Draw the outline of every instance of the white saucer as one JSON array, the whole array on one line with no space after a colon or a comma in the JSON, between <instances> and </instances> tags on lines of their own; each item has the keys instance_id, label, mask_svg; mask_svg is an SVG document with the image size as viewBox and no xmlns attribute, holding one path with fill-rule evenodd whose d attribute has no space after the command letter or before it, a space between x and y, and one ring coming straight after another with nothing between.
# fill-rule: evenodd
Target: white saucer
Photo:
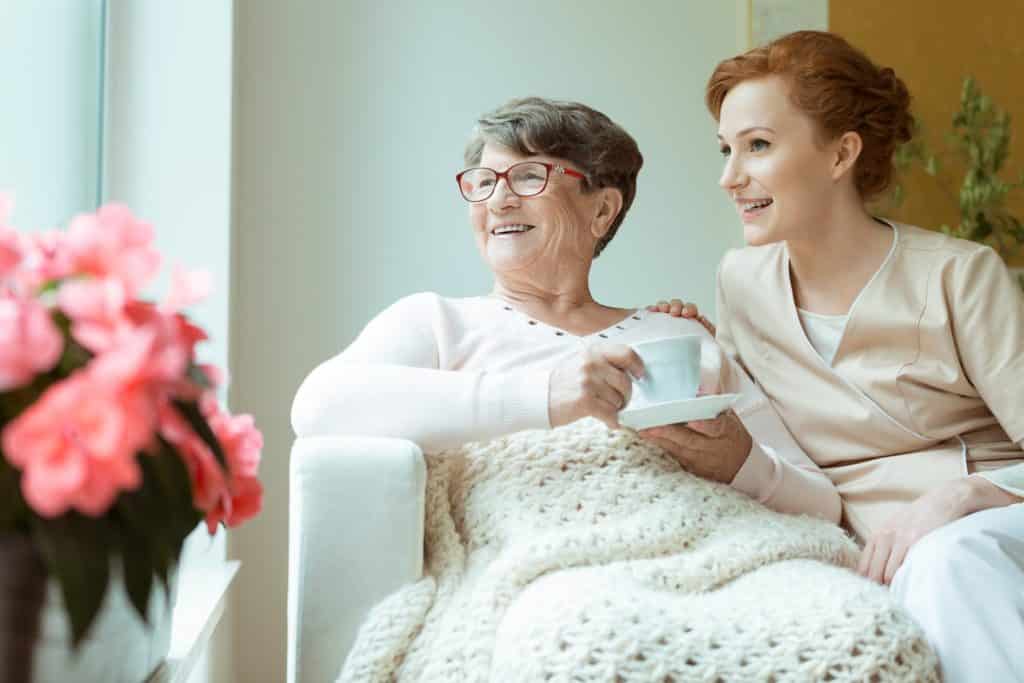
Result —
<instances>
[{"instance_id":1,"label":"white saucer","mask_svg":"<svg viewBox=\"0 0 1024 683\"><path fill-rule=\"evenodd\" d=\"M619 412L619 422L623 426L638 430L664 425L715 418L738 399L739 394L716 394L692 398L627 408Z\"/></svg>"}]
</instances>

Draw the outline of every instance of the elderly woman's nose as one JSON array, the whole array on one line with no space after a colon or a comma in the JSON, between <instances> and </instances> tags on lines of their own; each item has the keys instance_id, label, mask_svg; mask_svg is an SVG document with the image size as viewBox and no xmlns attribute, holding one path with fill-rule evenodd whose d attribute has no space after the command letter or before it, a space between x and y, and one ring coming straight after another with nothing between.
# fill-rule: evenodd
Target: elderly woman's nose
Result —
<instances>
[{"instance_id":1,"label":"elderly woman's nose","mask_svg":"<svg viewBox=\"0 0 1024 683\"><path fill-rule=\"evenodd\" d=\"M487 203L493 208L501 208L518 203L519 197L510 190L508 183L507 178L499 178L496 183L492 194Z\"/></svg>"}]
</instances>

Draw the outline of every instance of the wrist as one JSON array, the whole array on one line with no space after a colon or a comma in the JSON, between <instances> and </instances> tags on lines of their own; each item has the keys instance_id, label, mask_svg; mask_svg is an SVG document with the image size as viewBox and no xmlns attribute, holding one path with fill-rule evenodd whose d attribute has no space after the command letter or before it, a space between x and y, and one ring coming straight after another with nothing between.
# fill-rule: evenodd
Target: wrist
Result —
<instances>
[{"instance_id":1,"label":"wrist","mask_svg":"<svg viewBox=\"0 0 1024 683\"><path fill-rule=\"evenodd\" d=\"M976 475L971 475L961 480L964 489L964 493L960 501L960 508L963 515L969 514L990 508L1001 507L1020 502L1020 498L1004 490L984 477Z\"/></svg>"}]
</instances>

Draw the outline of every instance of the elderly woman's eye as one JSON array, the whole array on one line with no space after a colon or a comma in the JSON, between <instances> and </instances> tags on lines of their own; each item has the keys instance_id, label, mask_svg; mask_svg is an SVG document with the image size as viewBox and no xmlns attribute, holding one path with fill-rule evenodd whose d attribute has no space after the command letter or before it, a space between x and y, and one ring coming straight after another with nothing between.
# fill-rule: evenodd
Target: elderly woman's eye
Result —
<instances>
[{"instance_id":1,"label":"elderly woman's eye","mask_svg":"<svg viewBox=\"0 0 1024 683\"><path fill-rule=\"evenodd\" d=\"M751 152L765 151L771 144L765 140L761 139L755 139L751 141L750 148Z\"/></svg>"}]
</instances>

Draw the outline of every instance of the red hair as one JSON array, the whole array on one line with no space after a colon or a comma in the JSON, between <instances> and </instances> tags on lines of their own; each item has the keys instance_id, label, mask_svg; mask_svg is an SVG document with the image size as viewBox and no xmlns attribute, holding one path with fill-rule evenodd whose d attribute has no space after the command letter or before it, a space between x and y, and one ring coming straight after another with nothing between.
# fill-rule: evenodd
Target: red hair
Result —
<instances>
[{"instance_id":1,"label":"red hair","mask_svg":"<svg viewBox=\"0 0 1024 683\"><path fill-rule=\"evenodd\" d=\"M729 91L741 82L768 76L781 76L788 83L790 100L800 110L814 120L826 140L833 140L847 132L858 132L864 146L854 168L854 181L862 198L867 199L885 190L891 182L893 172L892 157L897 146L911 139L914 122L909 110L910 96L904 83L891 68L877 66L864 54L838 35L816 31L797 31L719 63L712 74L706 87L706 105L715 119L719 120L722 104Z\"/></svg>"}]
</instances>

